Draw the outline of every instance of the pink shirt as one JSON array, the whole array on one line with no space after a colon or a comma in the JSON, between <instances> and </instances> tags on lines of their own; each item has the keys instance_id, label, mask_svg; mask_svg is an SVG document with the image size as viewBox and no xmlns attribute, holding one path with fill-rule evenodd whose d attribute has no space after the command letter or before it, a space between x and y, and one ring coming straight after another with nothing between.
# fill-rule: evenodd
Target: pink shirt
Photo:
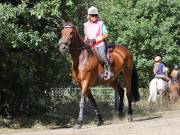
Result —
<instances>
[{"instance_id":1,"label":"pink shirt","mask_svg":"<svg viewBox=\"0 0 180 135\"><path fill-rule=\"evenodd\" d=\"M103 32L103 22L102 21L98 21L94 23L89 21L85 23L84 24L84 32L86 37L90 39L95 39L99 36L102 36L103 34L102 30ZM102 41L97 43L96 42L95 47L98 47L104 45L104 42Z\"/></svg>"}]
</instances>

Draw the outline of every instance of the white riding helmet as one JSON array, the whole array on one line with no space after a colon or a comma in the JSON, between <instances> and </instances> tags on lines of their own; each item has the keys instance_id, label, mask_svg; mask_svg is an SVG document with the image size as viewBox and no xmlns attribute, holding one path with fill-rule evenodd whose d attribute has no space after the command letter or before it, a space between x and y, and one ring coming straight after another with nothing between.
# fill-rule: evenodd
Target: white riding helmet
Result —
<instances>
[{"instance_id":1,"label":"white riding helmet","mask_svg":"<svg viewBox=\"0 0 180 135\"><path fill-rule=\"evenodd\" d=\"M160 61L159 62L161 61L161 57L160 56L156 56L154 60L156 62Z\"/></svg>"},{"instance_id":2,"label":"white riding helmet","mask_svg":"<svg viewBox=\"0 0 180 135\"><path fill-rule=\"evenodd\" d=\"M88 15L93 15L94 14L98 15L99 13L98 14L98 9L96 7L92 6L88 9Z\"/></svg>"}]
</instances>

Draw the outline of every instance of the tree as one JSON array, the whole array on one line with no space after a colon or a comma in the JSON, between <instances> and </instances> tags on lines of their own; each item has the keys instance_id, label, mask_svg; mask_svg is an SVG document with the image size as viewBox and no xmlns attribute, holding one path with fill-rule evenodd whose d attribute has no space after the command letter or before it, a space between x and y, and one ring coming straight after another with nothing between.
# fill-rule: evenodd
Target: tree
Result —
<instances>
[{"instance_id":1,"label":"tree","mask_svg":"<svg viewBox=\"0 0 180 135\"><path fill-rule=\"evenodd\" d=\"M106 21L109 26L109 29L111 37L111 42L115 41L114 42L122 44L127 47L131 50L134 57L135 63L138 67L140 78L141 79L140 84L143 85L143 80L148 80L152 75L152 66L154 57L157 53L161 53L163 57L163 60L170 69L172 69L173 65L180 61L179 53L180 55L179 38L179 22L178 15L180 2L177 0L170 1L168 0L134 0L130 1L126 0L120 1L116 0L110 1L112 0L103 0L101 1L97 1L97 6L99 7L102 16Z\"/></svg>"},{"instance_id":2,"label":"tree","mask_svg":"<svg viewBox=\"0 0 180 135\"><path fill-rule=\"evenodd\" d=\"M180 61L179 32L179 10L180 0L174 0L171 1L167 0L113 0L50 0L1 0L0 5L0 90L0 113L6 114L8 113L16 115L19 114L32 114L41 109L36 108L41 108L48 109L47 103L49 103L52 89L58 87L66 87L72 85L71 74L71 60L69 56L62 56L59 54L57 44L60 38L60 32L62 28L61 21L63 19L71 20L79 29L80 33L83 34L83 24L86 20L87 10L92 5L96 6L99 10L102 18L107 23L110 36L110 43L117 43L122 44L130 49L134 57L135 64L139 70L140 86L147 87L147 82L150 77L152 77L152 69L153 59L156 53L161 53L163 57L163 61L172 69L173 65Z\"/></svg>"}]
</instances>

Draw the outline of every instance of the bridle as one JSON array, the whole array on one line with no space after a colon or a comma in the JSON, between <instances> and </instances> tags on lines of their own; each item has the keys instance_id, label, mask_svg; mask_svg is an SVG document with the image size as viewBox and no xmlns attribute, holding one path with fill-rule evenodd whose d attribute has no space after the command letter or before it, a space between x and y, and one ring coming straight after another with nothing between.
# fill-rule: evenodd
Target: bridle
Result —
<instances>
[{"instance_id":1,"label":"bridle","mask_svg":"<svg viewBox=\"0 0 180 135\"><path fill-rule=\"evenodd\" d=\"M69 39L65 41L61 39L59 41L59 45L61 46L63 44L67 46L69 50L81 50L85 49L90 48L90 46L84 43L84 46L80 47L74 47L74 48L69 46L72 44L69 42ZM67 28L74 28L74 26L70 24L66 24L65 26L64 24L64 29Z\"/></svg>"}]
</instances>

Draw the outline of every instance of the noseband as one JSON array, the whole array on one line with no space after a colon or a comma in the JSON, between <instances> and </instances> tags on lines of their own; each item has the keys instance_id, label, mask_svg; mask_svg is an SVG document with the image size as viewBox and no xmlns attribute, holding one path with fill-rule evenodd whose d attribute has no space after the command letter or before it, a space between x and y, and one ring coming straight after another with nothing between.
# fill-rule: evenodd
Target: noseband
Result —
<instances>
[{"instance_id":1,"label":"noseband","mask_svg":"<svg viewBox=\"0 0 180 135\"><path fill-rule=\"evenodd\" d=\"M59 45L62 45L63 44L69 47L70 45L71 44L67 41L61 41L61 38L59 41Z\"/></svg>"}]
</instances>

